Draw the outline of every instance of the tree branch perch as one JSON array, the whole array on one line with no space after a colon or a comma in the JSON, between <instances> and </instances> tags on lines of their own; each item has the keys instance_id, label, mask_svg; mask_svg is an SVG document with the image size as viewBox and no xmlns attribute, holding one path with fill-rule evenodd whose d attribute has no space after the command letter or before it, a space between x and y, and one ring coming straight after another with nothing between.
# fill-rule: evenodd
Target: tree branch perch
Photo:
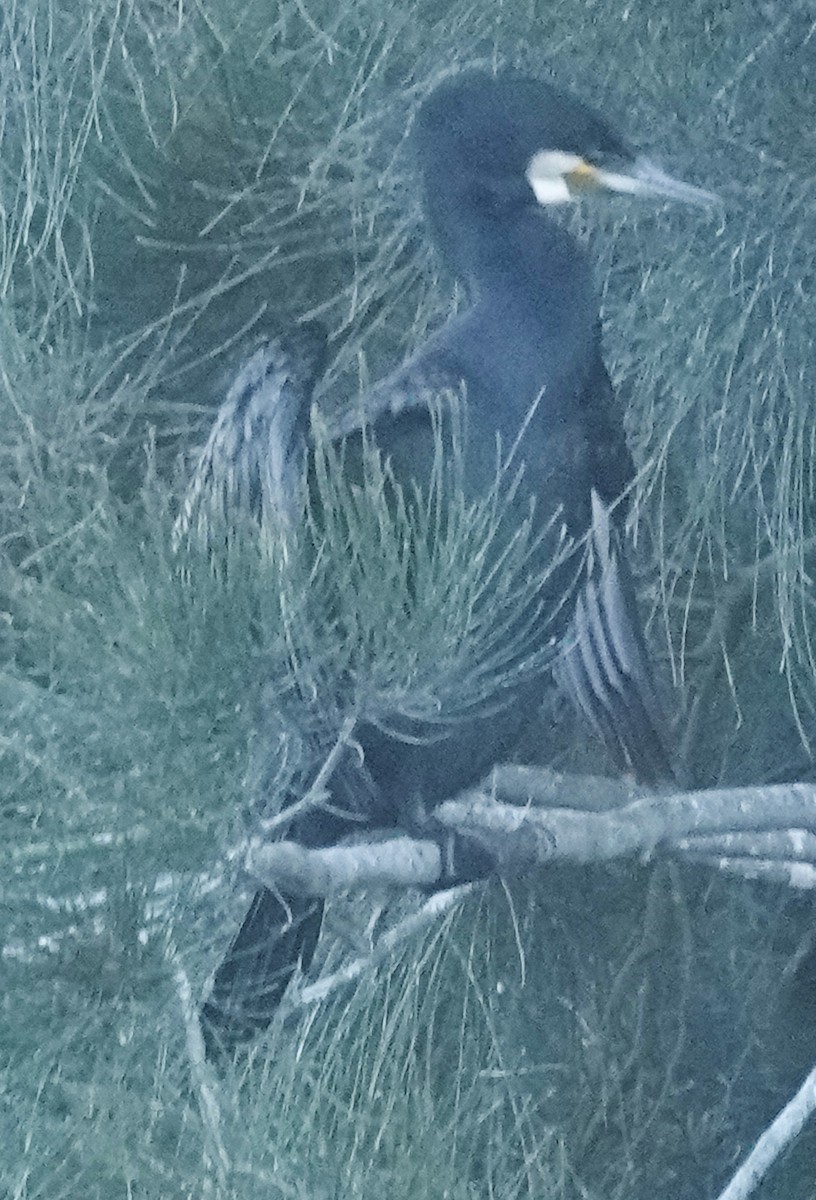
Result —
<instances>
[{"instance_id":1,"label":"tree branch perch","mask_svg":"<svg viewBox=\"0 0 816 1200\"><path fill-rule=\"evenodd\" d=\"M739 874L786 880L791 886L812 887L816 881L816 785L797 784L687 792L650 792L622 781L560 775L550 770L510 766L496 768L484 786L439 805L433 818L448 831L476 839L494 856L499 874L521 874L552 862L598 863L632 855L650 855L658 851L691 857ZM438 841L372 832L365 842L311 850L291 841L255 842L247 857L247 870L261 883L290 894L324 896L351 888L378 885L429 887L442 880L443 864Z\"/></svg>"}]
</instances>

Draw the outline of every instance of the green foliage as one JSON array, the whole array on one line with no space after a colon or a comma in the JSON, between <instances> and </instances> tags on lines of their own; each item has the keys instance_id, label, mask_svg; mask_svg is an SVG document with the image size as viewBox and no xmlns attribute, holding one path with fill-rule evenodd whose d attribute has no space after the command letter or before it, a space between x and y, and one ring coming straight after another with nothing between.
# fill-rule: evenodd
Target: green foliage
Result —
<instances>
[{"instance_id":1,"label":"green foliage","mask_svg":"<svg viewBox=\"0 0 816 1200\"><path fill-rule=\"evenodd\" d=\"M280 793L349 714L436 719L480 705L511 670L532 668L523 637L508 659L493 641L527 611L530 562L542 533L522 517L504 559L483 550L506 529L511 478L486 497L459 499L449 478L424 501L398 491L372 454L353 484L327 448L317 457L317 502L297 534L241 526L219 545L173 548L173 524L188 473L174 462L203 436L229 377L257 335L311 313L329 322L333 355L319 403L342 404L445 316L458 299L421 241L404 144L414 101L444 69L459 62L510 58L586 91L677 173L724 192L726 221L623 205L591 216L608 354L642 472L634 508L655 636L690 697L685 769L692 780L772 778L805 770L812 712L813 408L810 398L812 155L804 138L811 16L803 4L747 10L712 2L622 6L312 3L23 0L0 8L0 868L2 875L0 1192L21 1200L42 1196L502 1197L671 1195L681 1187L714 1193L737 1148L755 1135L812 1052L805 1009L779 1015L784 968L810 915L787 900L725 882L624 871L546 880L507 908L498 889L372 980L263 1039L218 1085L222 1137L234 1167L220 1182L187 1051L174 970L182 962L198 997L241 912L219 863L254 792L253 760L267 754ZM559 725L537 738L536 754L581 757L583 740ZM785 1200L813 1190L792 1171Z\"/></svg>"}]
</instances>

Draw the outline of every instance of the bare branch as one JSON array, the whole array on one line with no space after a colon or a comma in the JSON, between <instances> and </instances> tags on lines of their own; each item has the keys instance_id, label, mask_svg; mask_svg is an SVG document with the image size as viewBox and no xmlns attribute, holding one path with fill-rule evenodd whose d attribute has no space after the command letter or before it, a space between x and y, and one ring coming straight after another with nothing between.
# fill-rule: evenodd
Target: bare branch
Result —
<instances>
[{"instance_id":1,"label":"bare branch","mask_svg":"<svg viewBox=\"0 0 816 1200\"><path fill-rule=\"evenodd\" d=\"M289 895L310 896L325 896L355 887L387 884L403 887L428 885L439 881L442 868L441 855L437 843L402 837L393 837L383 841L316 849L305 848L290 840L253 847L248 855L247 870L260 883Z\"/></svg>"},{"instance_id":2,"label":"bare branch","mask_svg":"<svg viewBox=\"0 0 816 1200\"><path fill-rule=\"evenodd\" d=\"M746 1160L717 1200L747 1200L765 1176L770 1167L788 1145L795 1140L807 1120L816 1109L816 1067L807 1077L797 1093L762 1134Z\"/></svg>"},{"instance_id":3,"label":"bare branch","mask_svg":"<svg viewBox=\"0 0 816 1200\"><path fill-rule=\"evenodd\" d=\"M648 793L610 779L608 793L614 798L637 797L617 808L610 808L597 779L565 776L545 769L523 771L502 768L492 772L490 793L481 789L442 804L434 814L444 826L479 838L496 856L503 871L547 861L601 862L635 853L652 853L659 847L688 850L693 837L771 832L785 836L802 851L801 832L816 833L816 786L800 784L668 793ZM500 803L508 795L518 802L523 781L529 806L521 808ZM606 811L588 811L599 797ZM747 841L742 841L741 852L746 852Z\"/></svg>"},{"instance_id":4,"label":"bare branch","mask_svg":"<svg viewBox=\"0 0 816 1200\"><path fill-rule=\"evenodd\" d=\"M543 768L502 767L494 770L486 787L466 793L437 807L434 819L452 833L476 839L495 858L497 874L519 874L553 862L598 863L633 854L648 855L658 850L697 858L738 874L782 880L795 887L813 887L816 880L816 785L804 784L667 793L647 792L621 781L565 776ZM439 842L380 832L373 832L365 843L309 850L292 841L255 843L247 856L248 873L265 885L288 894L318 896L373 884L407 887L432 885L442 879L443 863Z\"/></svg>"}]
</instances>

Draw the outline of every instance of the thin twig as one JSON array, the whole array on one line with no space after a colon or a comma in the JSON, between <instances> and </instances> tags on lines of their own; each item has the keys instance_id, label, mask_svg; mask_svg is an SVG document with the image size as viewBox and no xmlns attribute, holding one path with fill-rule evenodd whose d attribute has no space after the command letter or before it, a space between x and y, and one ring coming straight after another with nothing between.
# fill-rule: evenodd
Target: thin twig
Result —
<instances>
[{"instance_id":1,"label":"thin twig","mask_svg":"<svg viewBox=\"0 0 816 1200\"><path fill-rule=\"evenodd\" d=\"M212 1070L207 1063L205 1048L197 1006L193 999L191 985L174 946L168 942L165 953L172 967L185 1031L186 1045L191 1077L197 1098L202 1121L211 1144L216 1171L220 1186L225 1189L231 1165L221 1134L221 1116L217 1086Z\"/></svg>"},{"instance_id":2,"label":"thin twig","mask_svg":"<svg viewBox=\"0 0 816 1200\"><path fill-rule=\"evenodd\" d=\"M283 826L288 826L296 817L325 801L327 785L345 750L349 746L357 719L352 715L345 719L335 742L310 787L301 799L275 816L262 822L262 831L266 837Z\"/></svg>"},{"instance_id":3,"label":"thin twig","mask_svg":"<svg viewBox=\"0 0 816 1200\"><path fill-rule=\"evenodd\" d=\"M436 893L423 903L420 908L379 938L371 953L355 959L339 970L312 984L290 991L285 1002L285 1011L290 1012L300 1008L323 1002L327 997L339 988L353 982L366 973L373 970L394 954L403 943L416 936L455 908L474 891L475 885L468 884Z\"/></svg>"},{"instance_id":4,"label":"thin twig","mask_svg":"<svg viewBox=\"0 0 816 1200\"><path fill-rule=\"evenodd\" d=\"M796 1139L806 1122L816 1109L816 1067L814 1067L796 1094L763 1133L749 1155L717 1200L747 1200L766 1175L768 1170L787 1146Z\"/></svg>"}]
</instances>

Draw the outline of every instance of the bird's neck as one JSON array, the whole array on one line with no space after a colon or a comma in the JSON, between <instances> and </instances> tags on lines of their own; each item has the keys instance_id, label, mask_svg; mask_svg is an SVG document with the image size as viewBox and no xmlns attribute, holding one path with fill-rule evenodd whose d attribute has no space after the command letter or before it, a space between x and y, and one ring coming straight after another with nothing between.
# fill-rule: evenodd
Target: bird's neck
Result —
<instances>
[{"instance_id":1,"label":"bird's neck","mask_svg":"<svg viewBox=\"0 0 816 1200\"><path fill-rule=\"evenodd\" d=\"M582 249L567 230L538 205L525 203L511 212L470 206L464 216L461 205L449 195L443 199L427 197L428 216L438 245L450 269L468 288L474 300L501 309L523 321L550 324L555 314L563 314L566 308L577 321L592 323L596 320L596 300L589 267Z\"/></svg>"}]
</instances>

